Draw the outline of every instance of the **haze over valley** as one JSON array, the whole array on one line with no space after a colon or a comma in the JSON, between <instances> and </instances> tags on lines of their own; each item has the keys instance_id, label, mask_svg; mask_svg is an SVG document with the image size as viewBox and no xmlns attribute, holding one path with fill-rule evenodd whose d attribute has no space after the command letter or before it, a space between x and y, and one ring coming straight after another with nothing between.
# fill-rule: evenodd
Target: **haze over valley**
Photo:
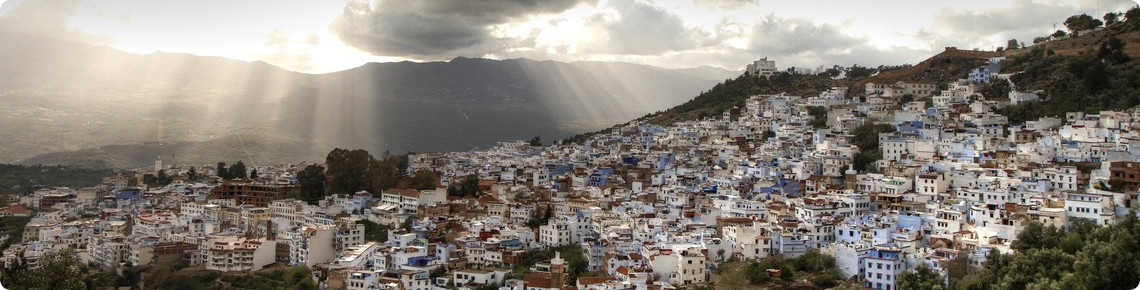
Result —
<instances>
[{"instance_id":1,"label":"haze over valley","mask_svg":"<svg viewBox=\"0 0 1140 290\"><path fill-rule=\"evenodd\" d=\"M0 152L0 162L20 162L30 164L64 164L116 168L144 166L160 155L183 162L208 163L218 158L271 163L316 159L334 147L400 152L462 151L508 139L529 139L537 135L548 142L580 133L597 130L679 104L718 82L740 73L716 68L670 69L626 63L537 61L525 59L498 60L458 58L445 62L370 63L353 69L325 74L294 73L262 62L247 62L174 53L131 54L107 48L18 34L4 34L0 50L0 102L6 109L0 113L0 120L9 125L0 128L0 138L8 140Z\"/></svg>"}]
</instances>

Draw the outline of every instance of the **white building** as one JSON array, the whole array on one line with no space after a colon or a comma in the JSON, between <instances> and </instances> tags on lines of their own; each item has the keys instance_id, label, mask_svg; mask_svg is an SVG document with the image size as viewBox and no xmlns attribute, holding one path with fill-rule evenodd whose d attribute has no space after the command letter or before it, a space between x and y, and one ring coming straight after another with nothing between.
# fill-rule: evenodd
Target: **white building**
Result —
<instances>
[{"instance_id":1,"label":"white building","mask_svg":"<svg viewBox=\"0 0 1140 290\"><path fill-rule=\"evenodd\" d=\"M1106 225L1112 222L1115 218L1115 214L1113 210L1113 199L1111 195L1091 193L1066 192L1065 199L1066 221L1071 223L1074 218L1081 218L1090 220L1094 222L1098 225Z\"/></svg>"},{"instance_id":2,"label":"white building","mask_svg":"<svg viewBox=\"0 0 1140 290\"><path fill-rule=\"evenodd\" d=\"M275 241L260 239L249 239L237 236L211 236L204 246L206 269L225 272L232 271L247 271L260 269L269 264L273 263L275 259L276 245Z\"/></svg>"},{"instance_id":3,"label":"white building","mask_svg":"<svg viewBox=\"0 0 1140 290\"><path fill-rule=\"evenodd\" d=\"M413 189L397 189L393 188L385 191L381 197L382 204L392 205L398 208L400 213L413 214L417 213L420 205L431 205L441 203L446 201L446 192L438 189L421 191Z\"/></svg>"},{"instance_id":4,"label":"white building","mask_svg":"<svg viewBox=\"0 0 1140 290\"><path fill-rule=\"evenodd\" d=\"M891 290L898 289L897 284L897 280L899 275L906 270L905 253L896 248L873 247L868 253L868 256L863 259L863 267L865 270L864 279L865 287L873 289L880 289Z\"/></svg>"},{"instance_id":5,"label":"white building","mask_svg":"<svg viewBox=\"0 0 1140 290\"><path fill-rule=\"evenodd\" d=\"M555 247L564 245L568 245L573 242L571 232L567 223L561 220L555 220L545 225L539 227L539 242L546 246Z\"/></svg>"},{"instance_id":6,"label":"white building","mask_svg":"<svg viewBox=\"0 0 1140 290\"><path fill-rule=\"evenodd\" d=\"M752 63L753 64L748 64L746 71L750 74L763 77L767 77L772 75L777 71L776 65L774 60L769 60L765 57Z\"/></svg>"}]
</instances>

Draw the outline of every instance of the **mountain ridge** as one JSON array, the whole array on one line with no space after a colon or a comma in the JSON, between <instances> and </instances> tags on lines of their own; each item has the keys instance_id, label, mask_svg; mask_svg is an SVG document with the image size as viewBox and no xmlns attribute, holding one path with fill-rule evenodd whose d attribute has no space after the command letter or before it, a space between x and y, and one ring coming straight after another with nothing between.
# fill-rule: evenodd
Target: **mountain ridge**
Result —
<instances>
[{"instance_id":1,"label":"mountain ridge","mask_svg":"<svg viewBox=\"0 0 1140 290\"><path fill-rule=\"evenodd\" d=\"M166 144L209 141L233 135L256 133L290 139L300 160L317 159L334 147L400 152L459 151L488 146L505 139L528 139L537 135L549 141L601 128L680 103L722 79L722 75L700 77L691 73L638 64L593 62L569 63L523 59L496 60L481 58L466 58L443 62L368 63L348 70L324 74L307 74L288 71L264 62L163 52L140 55L108 48L26 36L13 38L0 44L0 105L8 109L0 113L0 122L11 125L1 129L0 162L102 166L131 169L156 156L120 156L101 158L98 164L83 164L81 156L108 145L130 146L154 142ZM188 162L216 162L179 158ZM131 150L121 150L114 154L128 154Z\"/></svg>"}]
</instances>

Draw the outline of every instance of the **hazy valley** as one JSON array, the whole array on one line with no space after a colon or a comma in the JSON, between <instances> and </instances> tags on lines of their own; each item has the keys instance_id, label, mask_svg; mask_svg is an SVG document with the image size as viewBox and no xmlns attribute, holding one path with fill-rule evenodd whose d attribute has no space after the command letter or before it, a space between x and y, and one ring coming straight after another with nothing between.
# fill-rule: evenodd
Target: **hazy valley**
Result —
<instances>
[{"instance_id":1,"label":"hazy valley","mask_svg":"<svg viewBox=\"0 0 1140 290\"><path fill-rule=\"evenodd\" d=\"M407 152L458 151L489 146L500 140L542 137L546 142L602 128L676 105L718 82L739 73L714 68L668 69L627 63L534 61L525 59L501 60L457 58L448 62L410 63L370 63L350 70L319 75L290 72L262 62L244 62L220 58L167 53L136 55L107 48L21 35L4 35L0 48L0 106L7 109L0 113L0 139L6 140L0 151L0 161L30 164L56 164L123 168L148 165L157 155L188 163L208 163L220 159L273 163L317 159L333 147L365 148L371 151Z\"/></svg>"}]
</instances>

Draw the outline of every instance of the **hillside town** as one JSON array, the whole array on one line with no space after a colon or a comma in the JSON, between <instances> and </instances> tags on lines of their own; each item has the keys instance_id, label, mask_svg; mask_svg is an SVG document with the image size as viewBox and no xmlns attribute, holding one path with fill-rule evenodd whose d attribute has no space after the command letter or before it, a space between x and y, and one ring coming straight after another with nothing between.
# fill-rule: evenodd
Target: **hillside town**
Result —
<instances>
[{"instance_id":1,"label":"hillside town","mask_svg":"<svg viewBox=\"0 0 1140 290\"><path fill-rule=\"evenodd\" d=\"M104 269L172 265L226 273L250 272L277 266L308 266L317 285L333 289L389 289L618 290L683 289L716 284L715 271L730 263L779 257L791 259L815 252L833 257L843 276L871 289L898 289L899 275L924 265L945 276L947 263L964 255L972 265L981 265L992 250L1008 254L1019 233L1032 221L1061 228L1080 221L1106 225L1140 207L1140 132L1140 110L1077 112L1014 123L997 111L1012 104L1043 101L1041 92L1021 91L1000 68L1004 57L996 56L957 81L945 84L918 82L865 83L862 96L849 97L847 87L835 87L811 96L757 95L715 117L666 124L637 120L588 137L585 142L535 146L525 140L501 141L494 147L463 152L413 154L408 157L407 172L433 171L436 189L391 188L380 192L330 192L313 205L295 197L302 165L250 166L257 176L225 180L213 166L168 165L158 159L153 169L116 173L94 188L46 188L15 198L0 216L31 216L20 237L2 252L6 265L22 259L33 265L45 254L70 248L87 264ZM775 60L764 59L748 66L751 77L768 77L777 71ZM978 88L992 81L1009 82L1009 96L987 96ZM143 179L160 173L171 178L169 185L147 186ZM448 192L460 184L476 186L472 195Z\"/></svg>"}]
</instances>

